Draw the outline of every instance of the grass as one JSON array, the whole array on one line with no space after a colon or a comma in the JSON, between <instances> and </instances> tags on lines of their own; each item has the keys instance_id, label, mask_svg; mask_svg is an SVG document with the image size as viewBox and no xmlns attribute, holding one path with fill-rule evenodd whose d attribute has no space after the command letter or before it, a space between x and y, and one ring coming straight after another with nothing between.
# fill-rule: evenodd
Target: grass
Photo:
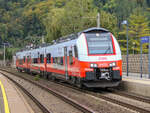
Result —
<instances>
[{"instance_id":1,"label":"grass","mask_svg":"<svg viewBox=\"0 0 150 113\"><path fill-rule=\"evenodd\" d=\"M34 78L35 81L39 81L40 77L40 75L36 75Z\"/></svg>"}]
</instances>

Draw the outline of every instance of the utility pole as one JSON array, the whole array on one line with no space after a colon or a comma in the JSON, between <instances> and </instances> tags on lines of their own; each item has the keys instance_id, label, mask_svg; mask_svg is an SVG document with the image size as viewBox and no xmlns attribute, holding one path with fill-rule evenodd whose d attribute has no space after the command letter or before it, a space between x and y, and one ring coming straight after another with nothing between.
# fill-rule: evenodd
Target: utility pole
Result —
<instances>
[{"instance_id":1,"label":"utility pole","mask_svg":"<svg viewBox=\"0 0 150 113\"><path fill-rule=\"evenodd\" d=\"M129 41L128 36L128 22L129 21L125 20L120 24L125 24L126 26L126 34L127 46L127 51L126 60L127 64L126 69L127 75L128 77L128 72L129 74L128 69L128 58L129 54L128 49L128 39Z\"/></svg>"},{"instance_id":2,"label":"utility pole","mask_svg":"<svg viewBox=\"0 0 150 113\"><path fill-rule=\"evenodd\" d=\"M98 13L97 18L97 27L100 28L100 13Z\"/></svg>"},{"instance_id":3,"label":"utility pole","mask_svg":"<svg viewBox=\"0 0 150 113\"><path fill-rule=\"evenodd\" d=\"M42 36L42 43L44 44L45 43L44 38L44 36Z\"/></svg>"},{"instance_id":4,"label":"utility pole","mask_svg":"<svg viewBox=\"0 0 150 113\"><path fill-rule=\"evenodd\" d=\"M4 66L6 66L5 57L5 42L4 45L4 56L3 60Z\"/></svg>"}]
</instances>

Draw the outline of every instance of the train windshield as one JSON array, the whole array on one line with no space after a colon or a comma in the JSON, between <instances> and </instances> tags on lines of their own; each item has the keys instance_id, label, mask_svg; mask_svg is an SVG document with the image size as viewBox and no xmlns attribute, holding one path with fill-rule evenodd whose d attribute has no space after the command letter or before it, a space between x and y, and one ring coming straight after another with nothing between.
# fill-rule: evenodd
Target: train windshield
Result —
<instances>
[{"instance_id":1,"label":"train windshield","mask_svg":"<svg viewBox=\"0 0 150 113\"><path fill-rule=\"evenodd\" d=\"M88 46L88 50L89 54L112 54L113 52L112 39L110 33L87 33L85 34L86 36Z\"/></svg>"}]
</instances>

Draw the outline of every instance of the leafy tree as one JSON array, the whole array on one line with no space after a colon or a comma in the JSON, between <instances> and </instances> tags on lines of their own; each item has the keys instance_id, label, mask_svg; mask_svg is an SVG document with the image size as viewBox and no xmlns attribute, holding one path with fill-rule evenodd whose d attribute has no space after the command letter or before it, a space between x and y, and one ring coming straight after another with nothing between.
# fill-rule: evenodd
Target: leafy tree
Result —
<instances>
[{"instance_id":1,"label":"leafy tree","mask_svg":"<svg viewBox=\"0 0 150 113\"><path fill-rule=\"evenodd\" d=\"M135 52L138 53L140 52L140 37L147 36L149 36L150 34L150 29L148 25L149 25L149 22L147 18L146 17L139 8L135 10L133 14L130 15L129 20L129 50L130 52L134 49L132 48L134 43L135 43ZM148 49L147 51L147 44L145 44L144 43L143 48L144 53L147 53ZM126 31L125 29L122 33L121 31L120 34L124 34L125 37Z\"/></svg>"}]
</instances>

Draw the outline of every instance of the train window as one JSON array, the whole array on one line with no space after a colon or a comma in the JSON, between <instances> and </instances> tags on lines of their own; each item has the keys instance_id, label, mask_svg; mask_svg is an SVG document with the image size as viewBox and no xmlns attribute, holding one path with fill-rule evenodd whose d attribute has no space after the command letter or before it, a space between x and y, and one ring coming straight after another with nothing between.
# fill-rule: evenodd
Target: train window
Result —
<instances>
[{"instance_id":1,"label":"train window","mask_svg":"<svg viewBox=\"0 0 150 113\"><path fill-rule=\"evenodd\" d=\"M24 55L24 64L25 62L26 57Z\"/></svg>"},{"instance_id":2,"label":"train window","mask_svg":"<svg viewBox=\"0 0 150 113\"><path fill-rule=\"evenodd\" d=\"M73 58L72 51L69 51L69 64L72 65L73 63Z\"/></svg>"},{"instance_id":3,"label":"train window","mask_svg":"<svg viewBox=\"0 0 150 113\"><path fill-rule=\"evenodd\" d=\"M57 64L60 64L60 57L58 57L57 60Z\"/></svg>"},{"instance_id":4,"label":"train window","mask_svg":"<svg viewBox=\"0 0 150 113\"><path fill-rule=\"evenodd\" d=\"M30 56L27 56L27 63L31 62L30 61Z\"/></svg>"},{"instance_id":5,"label":"train window","mask_svg":"<svg viewBox=\"0 0 150 113\"><path fill-rule=\"evenodd\" d=\"M57 60L57 64L63 65L63 57L58 57Z\"/></svg>"},{"instance_id":6,"label":"train window","mask_svg":"<svg viewBox=\"0 0 150 113\"><path fill-rule=\"evenodd\" d=\"M63 57L61 57L61 63L59 64L63 65Z\"/></svg>"},{"instance_id":7,"label":"train window","mask_svg":"<svg viewBox=\"0 0 150 113\"><path fill-rule=\"evenodd\" d=\"M21 59L19 59L19 65L22 65L23 64L23 60Z\"/></svg>"},{"instance_id":8,"label":"train window","mask_svg":"<svg viewBox=\"0 0 150 113\"><path fill-rule=\"evenodd\" d=\"M99 34L93 33L88 33L84 34L86 35L87 42L89 55L90 54L113 54L112 37L111 39L110 33L103 33Z\"/></svg>"},{"instance_id":9,"label":"train window","mask_svg":"<svg viewBox=\"0 0 150 113\"><path fill-rule=\"evenodd\" d=\"M55 57L55 63L58 64L58 59L59 58Z\"/></svg>"},{"instance_id":10,"label":"train window","mask_svg":"<svg viewBox=\"0 0 150 113\"><path fill-rule=\"evenodd\" d=\"M40 57L40 63L44 63L44 54L41 54Z\"/></svg>"},{"instance_id":11,"label":"train window","mask_svg":"<svg viewBox=\"0 0 150 113\"><path fill-rule=\"evenodd\" d=\"M55 58L53 58L53 63L55 63Z\"/></svg>"},{"instance_id":12,"label":"train window","mask_svg":"<svg viewBox=\"0 0 150 113\"><path fill-rule=\"evenodd\" d=\"M77 46L74 46L74 49L75 57L78 58L78 55Z\"/></svg>"},{"instance_id":13,"label":"train window","mask_svg":"<svg viewBox=\"0 0 150 113\"><path fill-rule=\"evenodd\" d=\"M33 58L33 63L38 63L38 58Z\"/></svg>"},{"instance_id":14,"label":"train window","mask_svg":"<svg viewBox=\"0 0 150 113\"><path fill-rule=\"evenodd\" d=\"M51 54L49 54L51 53L47 54L47 63L51 63Z\"/></svg>"},{"instance_id":15,"label":"train window","mask_svg":"<svg viewBox=\"0 0 150 113\"><path fill-rule=\"evenodd\" d=\"M54 57L53 59L53 63L58 63L57 58L58 57Z\"/></svg>"}]
</instances>

